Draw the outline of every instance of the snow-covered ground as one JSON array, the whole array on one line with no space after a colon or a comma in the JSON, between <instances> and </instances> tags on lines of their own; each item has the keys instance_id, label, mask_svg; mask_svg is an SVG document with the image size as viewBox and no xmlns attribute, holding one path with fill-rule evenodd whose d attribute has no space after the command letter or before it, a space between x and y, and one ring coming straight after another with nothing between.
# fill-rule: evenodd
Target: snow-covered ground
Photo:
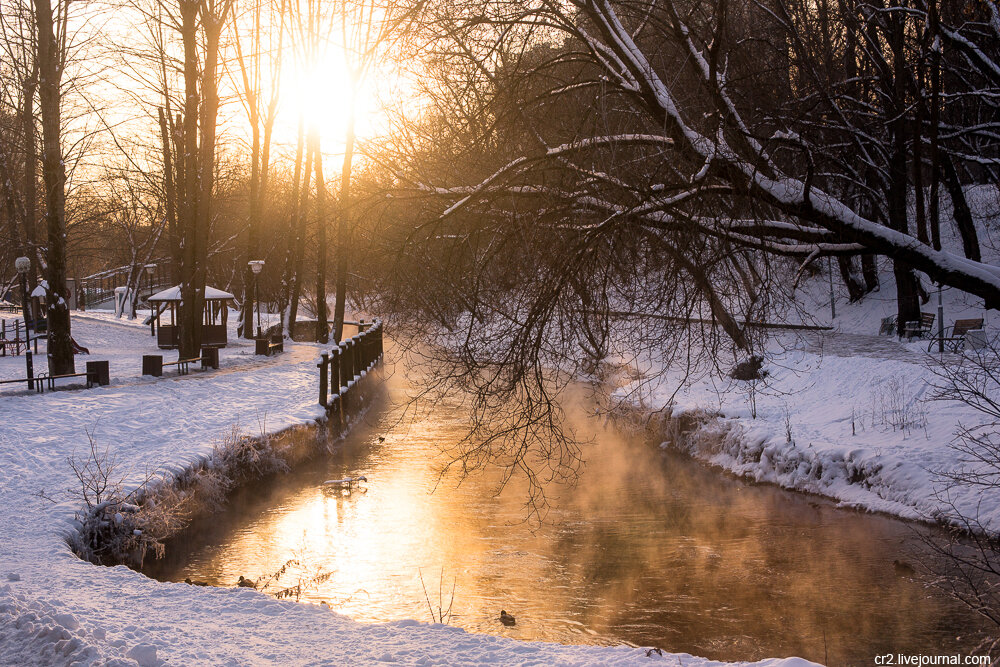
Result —
<instances>
[{"instance_id":1,"label":"snow-covered ground","mask_svg":"<svg viewBox=\"0 0 1000 667\"><path fill-rule=\"evenodd\" d=\"M293 343L280 358L256 359L247 343L234 343L223 351L220 371L154 379L141 377L141 355L157 352L147 328L100 313L74 314L74 338L92 351L90 358L110 360L112 386L36 394L8 386L0 390L0 630L0 665L376 664L662 664L692 667L720 664L686 655L647 656L645 649L529 643L413 621L361 625L328 608L277 600L252 590L209 588L154 581L126 567L99 567L74 557L64 540L82 503L68 492L78 485L66 458L87 452L89 431L101 447L109 447L129 485L136 485L148 470L178 471L210 455L213 445L236 423L251 434L276 432L321 416L317 402L317 346ZM24 357L0 357L0 379L22 376ZM812 664L795 658L762 661L760 665L791 667ZM36 358L36 368L44 367L44 353ZM88 357L77 357L80 368Z\"/></svg>"},{"instance_id":2,"label":"snow-covered ground","mask_svg":"<svg viewBox=\"0 0 1000 667\"><path fill-rule=\"evenodd\" d=\"M658 410L669 405L674 416L699 411L722 414L683 442L664 442L664 446L677 445L701 460L755 480L828 496L848 506L889 513L910 519L939 520L959 511L964 517L977 518L987 529L1000 530L1000 489L949 488L940 475L964 465L951 446L960 423L967 427L986 422L984 415L959 402L930 400L937 379L931 369L935 362L959 364L961 354L927 354L928 341L901 342L894 336L877 336L881 318L896 314L895 289L888 259L880 259L882 289L856 304L847 304L846 293L838 294L836 319L832 319L825 273L804 286L800 297L815 324L834 327L831 333L810 332L782 335L770 342L766 379L756 384L756 418L751 408L750 383L717 377L704 377L673 395L682 378L668 371L653 382L641 378L619 389L617 395L630 403ZM988 338L995 339L1000 332L1000 317L985 311L982 301L950 288L942 292L946 325L958 318L984 318ZM654 358L638 363L638 372L649 378L663 371ZM937 313L937 292L921 310Z\"/></svg>"}]
</instances>

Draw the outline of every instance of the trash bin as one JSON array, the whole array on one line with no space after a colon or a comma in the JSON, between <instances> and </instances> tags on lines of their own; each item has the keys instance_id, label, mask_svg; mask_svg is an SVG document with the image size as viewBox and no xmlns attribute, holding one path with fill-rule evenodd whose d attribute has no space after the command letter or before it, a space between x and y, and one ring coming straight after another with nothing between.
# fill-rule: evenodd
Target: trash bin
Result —
<instances>
[{"instance_id":1,"label":"trash bin","mask_svg":"<svg viewBox=\"0 0 1000 667\"><path fill-rule=\"evenodd\" d=\"M86 371L89 378L93 378L94 382L101 386L106 386L110 383L109 368L109 361L105 360L100 360L96 361L86 361Z\"/></svg>"}]
</instances>

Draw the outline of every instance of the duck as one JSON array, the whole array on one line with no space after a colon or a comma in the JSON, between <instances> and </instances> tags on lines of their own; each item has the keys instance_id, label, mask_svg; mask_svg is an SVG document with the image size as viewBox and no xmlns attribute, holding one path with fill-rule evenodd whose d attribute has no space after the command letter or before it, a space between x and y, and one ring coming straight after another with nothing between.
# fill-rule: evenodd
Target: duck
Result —
<instances>
[{"instance_id":1,"label":"duck","mask_svg":"<svg viewBox=\"0 0 1000 667\"><path fill-rule=\"evenodd\" d=\"M238 587L243 587L256 588L255 583L250 580L245 578L241 575L237 583Z\"/></svg>"},{"instance_id":2,"label":"duck","mask_svg":"<svg viewBox=\"0 0 1000 667\"><path fill-rule=\"evenodd\" d=\"M516 625L516 621L515 617L509 614L505 610L501 610L500 614L499 619L502 624L506 626L512 626Z\"/></svg>"},{"instance_id":3,"label":"duck","mask_svg":"<svg viewBox=\"0 0 1000 667\"><path fill-rule=\"evenodd\" d=\"M386 438L384 436L380 436L379 435L378 440L380 443L385 441Z\"/></svg>"},{"instance_id":4,"label":"duck","mask_svg":"<svg viewBox=\"0 0 1000 667\"><path fill-rule=\"evenodd\" d=\"M207 582L199 580L194 580L194 581L189 578L185 578L184 583L189 585L200 586L206 586L210 585Z\"/></svg>"}]
</instances>

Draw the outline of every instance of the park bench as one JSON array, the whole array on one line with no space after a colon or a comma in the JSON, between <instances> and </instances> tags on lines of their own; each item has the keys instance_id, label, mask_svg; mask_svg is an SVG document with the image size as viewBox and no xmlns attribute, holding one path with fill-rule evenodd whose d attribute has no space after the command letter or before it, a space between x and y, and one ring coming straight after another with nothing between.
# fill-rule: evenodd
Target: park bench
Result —
<instances>
[{"instance_id":1,"label":"park bench","mask_svg":"<svg viewBox=\"0 0 1000 667\"><path fill-rule=\"evenodd\" d=\"M904 323L903 336L910 340L914 338L922 339L932 334L935 317L934 313L921 312L921 321L908 321Z\"/></svg>"},{"instance_id":2,"label":"park bench","mask_svg":"<svg viewBox=\"0 0 1000 667\"><path fill-rule=\"evenodd\" d=\"M927 351L931 352L936 344L942 344L944 350L951 352L959 352L965 347L967 336L971 331L982 330L984 321L983 318L972 318L968 319L956 319L954 325L945 329L942 335L932 337L928 345Z\"/></svg>"},{"instance_id":3,"label":"park bench","mask_svg":"<svg viewBox=\"0 0 1000 667\"><path fill-rule=\"evenodd\" d=\"M43 384L37 376L36 378L19 378L0 380L0 385L19 383L27 383L30 390L33 384L35 392L42 393L44 390Z\"/></svg>"},{"instance_id":4,"label":"park bench","mask_svg":"<svg viewBox=\"0 0 1000 667\"><path fill-rule=\"evenodd\" d=\"M200 362L203 370L210 368L219 369L219 353L217 347L204 347L200 357L184 359L180 358L176 361L164 363L162 355L142 355L142 375L150 375L156 377L162 377L164 367L177 365L178 375L188 375L190 364Z\"/></svg>"},{"instance_id":5,"label":"park bench","mask_svg":"<svg viewBox=\"0 0 1000 667\"><path fill-rule=\"evenodd\" d=\"M95 384L97 384L97 375L96 371L86 371L88 372L54 375L42 374L36 377L36 381L40 383L44 381L49 390L55 390L55 380L64 379L82 377L86 378L86 384L87 388L91 388Z\"/></svg>"},{"instance_id":6,"label":"park bench","mask_svg":"<svg viewBox=\"0 0 1000 667\"><path fill-rule=\"evenodd\" d=\"M33 382L36 393L43 393L46 387L50 390L56 390L56 380L81 377L86 378L86 385L88 389L95 385L104 386L108 385L110 380L109 373L109 362L105 360L99 361L88 361L84 372L52 375L43 373L33 378L17 378L0 381L0 384L8 384L24 382L28 384L30 389Z\"/></svg>"},{"instance_id":7,"label":"park bench","mask_svg":"<svg viewBox=\"0 0 1000 667\"><path fill-rule=\"evenodd\" d=\"M280 334L273 337L262 337L255 339L255 354L268 356L283 352L283 339Z\"/></svg>"}]
</instances>

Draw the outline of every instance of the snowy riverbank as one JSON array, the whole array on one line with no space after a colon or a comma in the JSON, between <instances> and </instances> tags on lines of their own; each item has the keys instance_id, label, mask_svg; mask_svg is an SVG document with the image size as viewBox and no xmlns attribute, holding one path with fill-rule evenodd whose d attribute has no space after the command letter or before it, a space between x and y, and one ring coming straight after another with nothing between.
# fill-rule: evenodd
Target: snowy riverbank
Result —
<instances>
[{"instance_id":1,"label":"snowy riverbank","mask_svg":"<svg viewBox=\"0 0 1000 667\"><path fill-rule=\"evenodd\" d=\"M891 274L883 273L883 290L856 304L838 303L838 318L831 321L828 305L815 298L812 310L821 324L833 325L833 331L783 334L770 343L766 378L756 383L752 402L749 382L708 375L677 391L681 376L668 371L652 382L643 377L618 389L616 396L635 408L700 424L684 437L676 437L677 424L664 426L664 446L679 448L702 461L750 479L826 496L851 507L926 521L948 520L956 511L992 530L1000 530L1000 489L963 488L948 484L944 476L968 465L952 447L959 425L968 427L985 422L985 415L959 402L933 400L936 364L956 365L963 362L961 354L927 354L927 341L899 342L895 336L877 336L880 319L895 312ZM1000 321L990 319L979 300L946 290L944 301L947 322L966 317L985 317L988 338L1000 335ZM638 375L652 376L662 370L653 359L638 364ZM936 300L923 309L936 311Z\"/></svg>"},{"instance_id":2,"label":"snowy riverbank","mask_svg":"<svg viewBox=\"0 0 1000 667\"><path fill-rule=\"evenodd\" d=\"M248 589L202 587L157 582L125 567L99 567L79 559L70 552L64 537L75 529L73 517L83 504L68 491L79 485L66 459L88 451L88 431L115 456L126 485L136 485L149 470L179 471L204 459L235 422L251 434L272 433L317 419L323 412L316 404L316 346L295 344L278 359L257 360L244 342L225 349L221 371L155 380L140 377L140 354L156 352L147 329L88 314L74 320L74 338L91 349L91 358L111 360L112 385L88 390L48 392L42 395L7 389L0 397L0 503L5 509L0 528L0 664L24 665L299 664L656 664L696 666L720 664L684 655L647 656L645 649L554 645L472 634L452 627L408 621L362 625L325 607L277 600ZM17 377L23 372L23 357L0 358L0 377ZM791 667L812 664L796 659L762 661L760 665Z\"/></svg>"}]
</instances>

